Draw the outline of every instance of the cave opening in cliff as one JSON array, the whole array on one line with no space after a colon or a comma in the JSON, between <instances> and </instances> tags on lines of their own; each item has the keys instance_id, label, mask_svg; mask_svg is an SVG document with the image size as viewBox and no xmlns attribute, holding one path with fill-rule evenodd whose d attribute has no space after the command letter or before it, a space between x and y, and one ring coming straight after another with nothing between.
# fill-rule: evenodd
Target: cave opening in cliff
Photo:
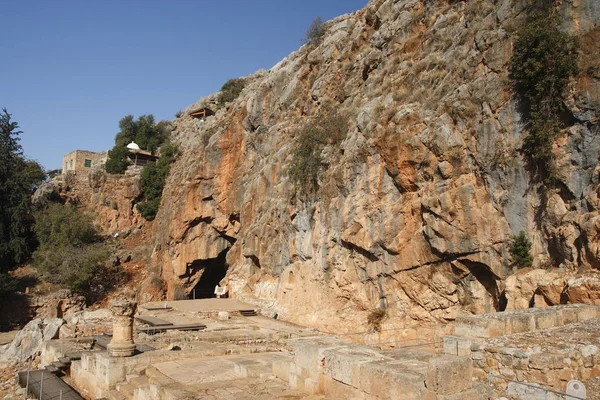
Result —
<instances>
[{"instance_id":1,"label":"cave opening in cliff","mask_svg":"<svg viewBox=\"0 0 600 400\"><path fill-rule=\"evenodd\" d=\"M189 298L194 298L198 299L205 298L212 298L216 297L215 293L215 288L226 275L228 266L226 262L226 256L229 248L224 250L215 258L204 260L196 260L191 263L190 268L194 270L202 270L202 274L199 281L189 293Z\"/></svg>"},{"instance_id":2,"label":"cave opening in cliff","mask_svg":"<svg viewBox=\"0 0 600 400\"><path fill-rule=\"evenodd\" d=\"M485 264L465 259L461 259L460 262L467 267L472 276L484 287L487 292L492 303L493 311L502 311L502 308L506 308L505 299L503 299L498 286L498 278Z\"/></svg>"}]
</instances>

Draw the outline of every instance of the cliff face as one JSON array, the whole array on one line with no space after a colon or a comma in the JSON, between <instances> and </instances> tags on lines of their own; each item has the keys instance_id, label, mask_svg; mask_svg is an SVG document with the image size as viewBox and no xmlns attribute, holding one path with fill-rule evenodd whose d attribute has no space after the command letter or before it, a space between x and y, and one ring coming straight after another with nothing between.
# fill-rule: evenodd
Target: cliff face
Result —
<instances>
[{"instance_id":1,"label":"cliff face","mask_svg":"<svg viewBox=\"0 0 600 400\"><path fill-rule=\"evenodd\" d=\"M389 315L386 325L399 326L419 321L449 321L461 313L494 311L506 307L505 281L513 272L509 251L510 236L525 230L533 241L534 267L559 268L558 275L571 276L579 269L600 268L598 178L600 91L600 8L595 0L564 1L561 7L568 29L581 36L581 75L573 83L568 96L571 123L556 142L562 185L544 199L531 179L519 150L526 132L506 73L516 27L522 20L523 0L435 2L412 0L372 0L363 10L328 21L324 38L318 45L305 45L271 69L250 75L239 98L202 123L187 114L210 100L206 98L189 107L175 123L174 139L183 152L171 170L156 221L154 263L161 267L170 298L185 291L212 289L222 273L231 295L266 308L291 321L330 330L356 330L365 323L367 313L378 307L386 307ZM299 131L309 121L322 121L335 110L350 124L341 144L324 146L322 155L327 164L315 196L297 195L287 174Z\"/></svg>"}]
</instances>

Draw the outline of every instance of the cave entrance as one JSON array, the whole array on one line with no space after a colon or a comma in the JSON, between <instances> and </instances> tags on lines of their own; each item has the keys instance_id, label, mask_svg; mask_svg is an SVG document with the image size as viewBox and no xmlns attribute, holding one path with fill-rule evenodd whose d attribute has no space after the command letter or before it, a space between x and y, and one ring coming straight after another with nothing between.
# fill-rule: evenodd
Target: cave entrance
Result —
<instances>
[{"instance_id":1,"label":"cave entrance","mask_svg":"<svg viewBox=\"0 0 600 400\"><path fill-rule=\"evenodd\" d=\"M226 261L226 257L229 247L220 253L216 258L205 260L196 260L192 262L190 267L196 270L203 270L199 281L189 293L189 298L192 299L213 298L217 296L214 294L215 288L225 276L228 268Z\"/></svg>"}]
</instances>

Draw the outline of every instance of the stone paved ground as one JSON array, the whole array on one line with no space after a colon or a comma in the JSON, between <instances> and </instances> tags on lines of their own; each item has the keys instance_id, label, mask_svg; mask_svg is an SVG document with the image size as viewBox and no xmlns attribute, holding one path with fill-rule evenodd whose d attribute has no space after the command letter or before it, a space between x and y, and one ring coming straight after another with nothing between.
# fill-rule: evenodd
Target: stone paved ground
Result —
<instances>
[{"instance_id":1,"label":"stone paved ground","mask_svg":"<svg viewBox=\"0 0 600 400\"><path fill-rule=\"evenodd\" d=\"M293 390L284 382L273 376L271 364L272 354L266 353L252 354L178 360L154 364L155 368L168 377L186 386L186 389L199 395L203 399L275 399L279 398L294 399L322 399L322 396L312 396Z\"/></svg>"},{"instance_id":2,"label":"stone paved ground","mask_svg":"<svg viewBox=\"0 0 600 400\"><path fill-rule=\"evenodd\" d=\"M327 398L320 395L310 395L293 390L285 383L279 379L265 378L246 378L233 381L222 381L201 385L195 385L188 388L199 394L199 398L206 400L261 400L282 399L297 400L295 399L312 400L323 400Z\"/></svg>"}]
</instances>

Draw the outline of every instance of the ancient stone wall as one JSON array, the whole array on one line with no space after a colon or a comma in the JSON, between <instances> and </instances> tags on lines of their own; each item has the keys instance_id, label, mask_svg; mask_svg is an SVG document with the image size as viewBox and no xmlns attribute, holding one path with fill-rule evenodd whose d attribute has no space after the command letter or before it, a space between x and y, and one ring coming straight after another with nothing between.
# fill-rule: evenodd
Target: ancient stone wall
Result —
<instances>
[{"instance_id":1,"label":"ancient stone wall","mask_svg":"<svg viewBox=\"0 0 600 400\"><path fill-rule=\"evenodd\" d=\"M444 337L444 353L470 358L473 362L473 377L482 382L491 382L496 394L505 394L507 390L518 387L509 380L532 383L558 391L565 392L569 381L576 380L587 383L600 373L598 353L600 342L597 333L600 326L600 306L567 305L460 318L456 321L455 332L457 336ZM538 395L543 396L544 391L538 391Z\"/></svg>"},{"instance_id":2,"label":"ancient stone wall","mask_svg":"<svg viewBox=\"0 0 600 400\"><path fill-rule=\"evenodd\" d=\"M441 400L462 399L485 400L492 393L485 385L472 383L472 363L470 358L400 350L394 351L378 351L370 347L346 344L335 338L302 338L295 341L293 358L280 356L273 361L273 373L293 387L311 394L322 394L331 399L364 398L369 399Z\"/></svg>"}]
</instances>

